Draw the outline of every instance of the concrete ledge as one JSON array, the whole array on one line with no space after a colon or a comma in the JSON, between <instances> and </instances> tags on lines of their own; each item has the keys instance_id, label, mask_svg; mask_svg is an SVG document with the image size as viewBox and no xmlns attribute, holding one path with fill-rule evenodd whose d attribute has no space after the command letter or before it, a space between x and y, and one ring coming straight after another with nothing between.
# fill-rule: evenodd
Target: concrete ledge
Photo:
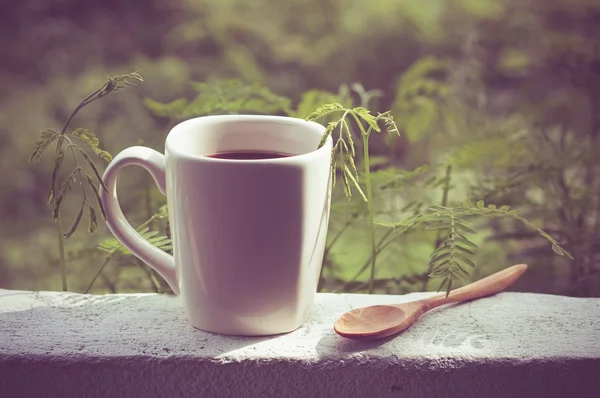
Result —
<instances>
[{"instance_id":1,"label":"concrete ledge","mask_svg":"<svg viewBox=\"0 0 600 398\"><path fill-rule=\"evenodd\" d=\"M219 336L196 330L188 324L178 298L151 294L95 296L52 292L28 292L0 290L0 396L5 397L240 397L557 397L600 397L600 299L580 299L546 295L506 293L464 304L433 310L402 335L377 343L361 343L343 339L333 332L332 325L338 316L351 308L373 304L408 301L431 295L378 296L319 294L310 321L293 333L267 338L242 338Z\"/></svg>"}]
</instances>

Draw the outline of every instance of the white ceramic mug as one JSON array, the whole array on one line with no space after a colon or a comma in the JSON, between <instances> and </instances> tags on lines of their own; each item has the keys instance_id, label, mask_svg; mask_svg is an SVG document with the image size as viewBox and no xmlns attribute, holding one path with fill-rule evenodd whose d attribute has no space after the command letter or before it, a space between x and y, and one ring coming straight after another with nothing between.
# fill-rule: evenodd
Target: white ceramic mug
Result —
<instances>
[{"instance_id":1,"label":"white ceramic mug","mask_svg":"<svg viewBox=\"0 0 600 398\"><path fill-rule=\"evenodd\" d=\"M314 301L325 248L331 196L330 166L332 143L331 136L323 147L317 149L325 128L319 124L289 117L247 115L203 116L185 121L174 127L167 136L164 155L150 148L137 146L125 149L112 160L102 178L110 193L102 192L101 199L106 211L108 226L117 239L136 256L157 271L182 299L190 322L194 327L211 332L235 335L268 335L289 332L299 327L306 319ZM126 220L118 202L116 190L117 174L124 166L139 165L151 174L160 191L166 195L173 246L173 257L143 239ZM266 151L292 154L288 157L254 160L238 160L215 158L207 156L230 151Z\"/></svg>"}]
</instances>

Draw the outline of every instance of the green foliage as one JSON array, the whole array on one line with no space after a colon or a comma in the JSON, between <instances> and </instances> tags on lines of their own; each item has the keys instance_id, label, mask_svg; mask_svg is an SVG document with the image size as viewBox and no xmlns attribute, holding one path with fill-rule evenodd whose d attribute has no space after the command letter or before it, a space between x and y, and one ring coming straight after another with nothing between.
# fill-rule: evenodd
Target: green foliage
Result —
<instances>
[{"instance_id":1,"label":"green foliage","mask_svg":"<svg viewBox=\"0 0 600 398\"><path fill-rule=\"evenodd\" d=\"M442 115L439 103L448 97L450 89L445 77L451 65L449 61L428 56L421 59L416 62L403 73L398 84L392 110L400 122L398 127L404 131L407 138L412 141L417 141L430 132L437 126Z\"/></svg>"},{"instance_id":2,"label":"green foliage","mask_svg":"<svg viewBox=\"0 0 600 398\"><path fill-rule=\"evenodd\" d=\"M109 162L112 160L112 156L108 152L103 150L99 147L100 143L99 139L95 135L90 129L86 129L78 128L71 133L71 135L86 143L93 150L96 155L100 157L107 162Z\"/></svg>"},{"instance_id":3,"label":"green foliage","mask_svg":"<svg viewBox=\"0 0 600 398\"><path fill-rule=\"evenodd\" d=\"M365 106L347 106L338 102L327 103L308 113L306 107L320 97L331 98L332 94L315 91L309 93L303 97L296 111L290 110L288 100L279 101L280 97L257 85L252 86L246 90L239 90L244 85L239 81L229 81L223 86L210 87L210 83L194 84L200 92L199 97L190 103L182 99L162 105L147 99L146 104L158 115L176 119L191 115L200 115L213 112L225 112L236 113L250 110L267 113L271 110L272 103L285 105L275 107L289 114L307 114L306 119L310 121L329 120L319 146L323 145L329 136L336 135L332 152L332 180L335 188L338 171L341 175L344 195L351 201L353 191L358 192L367 206L366 213L370 222L371 256L359 274L370 265L369 293L377 286L375 270L376 257L398 237L419 225L424 225L426 230L436 230L437 242L429 262L429 277L443 277L439 289L446 289L447 295L458 279L466 282L470 280L470 270L476 266L474 257L477 244L468 236L476 232L469 224L469 217L478 215L491 218L501 215L508 216L536 229L542 236L551 241L553 250L558 254L573 257L548 234L504 205L498 209L493 204L484 209L480 200L479 206L471 207L465 205L448 207L448 194L452 187L449 174L444 179L432 174L424 183L425 187L437 188L442 187L444 191L442 206L430 206L422 212L423 201L413 200L400 209L400 213L412 211L412 215L397 223L375 222L374 217L377 212L373 205L374 193L380 193L390 188L400 189L409 180L420 176L430 170L430 166L424 165L410 172L392 167L386 167L372 173L369 152L369 140L371 133L384 131L399 135L399 131L390 111L373 115ZM409 69L402 79L395 104L400 108L423 96L437 96L441 98L447 95L447 87L427 75L445 69L445 64L432 58L426 58ZM380 93L366 91L359 85L353 85L352 89L357 93L361 104L366 104ZM355 138L362 138L364 176L359 174L356 157ZM115 253L118 242L109 240L99 247L107 253ZM390 228L377 243L375 224ZM269 93L256 102L247 100L252 93ZM156 243L168 243L167 238L157 237ZM156 233L149 230L142 230L151 239ZM353 222L347 222L342 230L348 227ZM341 114L340 118L333 118L337 114ZM229 94L237 91L237 95ZM266 99L276 99L271 102Z\"/></svg>"},{"instance_id":4,"label":"green foliage","mask_svg":"<svg viewBox=\"0 0 600 398\"><path fill-rule=\"evenodd\" d=\"M53 217L56 222L60 217L60 208L66 194L71 191L77 175L83 198L80 208L71 226L65 234L66 239L70 237L76 230L81 220L85 208L87 208L89 217L89 232L94 232L97 228L96 214L93 206L87 195L86 184L96 199L96 203L105 218L105 212L100 201L98 189L94 183L99 183L102 188L108 192L102 181L100 173L97 166L87 152L72 139L76 139L88 145L94 152L98 156L108 163L113 157L106 151L100 148L100 141L90 129L78 128L67 134L67 130L71 121L78 111L98 99L143 79L136 71L129 74L119 75L108 79L101 87L90 94L76 107L65 123L60 133L54 130L47 130L41 133L41 138L36 142L36 146L29 159L30 162L39 162L43 154L52 143L56 140L56 155L53 162L52 176L48 193L48 203L54 206ZM59 175L67 150L71 153L77 167L59 183ZM79 155L83 158L95 177L95 181L81 164ZM67 145L63 147L65 140Z\"/></svg>"},{"instance_id":5,"label":"green foliage","mask_svg":"<svg viewBox=\"0 0 600 398\"><path fill-rule=\"evenodd\" d=\"M122 258L125 261L120 262L120 266L126 266L129 264L136 264L145 269L150 279L151 283L155 284L154 272L147 265L139 264L139 260L136 259L129 250L113 237L108 237L98 243L97 247L100 252L105 253L104 261L89 284L86 293L92 288L100 275L111 261ZM135 229L143 238L161 250L168 252L172 252L172 240L167 236L161 235L159 231L151 229L151 225L159 221L165 221L168 217L168 210L166 204L159 208L157 213L153 214L150 218ZM155 291L159 291L158 286L155 285Z\"/></svg>"},{"instance_id":6,"label":"green foliage","mask_svg":"<svg viewBox=\"0 0 600 398\"><path fill-rule=\"evenodd\" d=\"M341 118L328 124L321 140L319 147L323 145L335 129L339 129L338 138L332 148L331 165L331 170L334 188L335 187L337 167L339 161L346 198L350 200L352 196L351 186L354 186L368 206L369 229L371 241L371 275L369 287L369 294L374 290L375 271L377 251L373 221L374 214L373 201L373 191L370 176L369 139L373 131L378 132L383 131L379 125L383 124L388 134L399 133L390 111L373 116L369 110L363 107L345 108L339 103L322 105L307 117L310 122L337 112L343 112ZM346 117L352 117L358 128L363 141L363 148L364 152L363 161L365 170L366 184L365 194L358 183L358 171L356 167L353 134L347 121ZM367 95L359 90L359 94L363 98ZM362 123L366 123L367 129Z\"/></svg>"},{"instance_id":7,"label":"green foliage","mask_svg":"<svg viewBox=\"0 0 600 398\"><path fill-rule=\"evenodd\" d=\"M597 160L599 78L597 65L598 3L592 0L533 0L526 5L488 0L432 0L424 8L421 1L375 0L370 7L350 7L343 1L292 0L280 5L262 0L250 7L241 0L205 1L185 0L173 5L148 4L141 8L126 4L113 12L98 2L77 15L80 24L69 24L68 13L55 18L50 11L57 1L41 2L33 13L24 2L14 4L14 13L0 16L0 26L10 26L10 34L0 35L3 61L0 130L3 193L0 204L4 225L0 242L0 282L4 288L59 289L55 271L61 262L68 261L70 290L84 290L96 270L89 267L106 254L95 248L109 234L100 222L97 234L73 234L56 255L56 231L46 226L43 200L53 179L52 202L63 192L55 228L61 229L60 244L83 208L79 223L94 229L93 215L101 216L94 189L103 189L84 155L62 138L62 155L55 150L65 119L72 111L71 100L101 86L102 77L126 68L140 67L152 83L96 103L78 116L77 126L92 126L107 154L137 143L162 150L165 133L174 122L206 112L276 113L305 118L322 104L339 103L346 109L390 110L404 138L374 133L369 142L369 179L365 170L362 134L352 115L347 121L354 141L356 184L348 179L355 200L347 201L344 183L334 189L327 250L319 286L322 291L367 291L366 271L372 264L372 238L368 220L369 204L377 221L391 223L424 213L434 204L454 209L465 196L519 208L522 216L556 239L576 259L555 255L539 232L514 217L477 215L461 222L478 234L463 234L477 245L476 269L465 266L473 280L515 261L529 263L528 277L519 281L519 290L583 296L599 295L600 172ZM447 243L448 229L425 229L426 223L397 236L403 228L375 227L378 269L372 284L375 291L395 294L428 289L430 253ZM164 290L156 278L129 255L119 252L93 287L98 292ZM148 177L129 179L129 171L119 178L129 186L119 197L133 223L146 220L165 202ZM236 100L246 96L242 85L224 84L233 76L289 98L283 101L251 95L259 100L241 106ZM188 108L200 94L190 80L241 94L227 95L207 88L204 99L213 105ZM70 135L71 142L85 150L101 173L104 161L89 143ZM169 237L166 220L154 220L149 230ZM23 131L42 131L34 152ZM357 199L357 185L367 197L367 181L371 182L372 200ZM331 113L318 120L325 125L338 120L342 113ZM144 97L161 101L150 111L140 104ZM69 172L76 167L72 150L88 175ZM75 56L63 59L50 49L61 47ZM94 207L81 206L81 184ZM94 15L108 12L110 24L95 20ZM70 32L68 43L55 34L57 30ZM106 87L127 85L115 77ZM18 28L24 18L36 29ZM31 154L32 165L27 169L21 162ZM112 38L125 35L131 39L116 43ZM36 166L44 154L47 167ZM74 0L65 0L63 5L69 10ZM443 170L452 165L452 179ZM345 178L337 167L337 180ZM365 130L370 126L358 117ZM339 125L332 133L337 140Z\"/></svg>"},{"instance_id":8,"label":"green foliage","mask_svg":"<svg viewBox=\"0 0 600 398\"><path fill-rule=\"evenodd\" d=\"M435 249L431 255L429 265L429 277L444 277L438 290L446 289L448 295L457 278L467 283L470 279L469 268L475 268L474 250L477 246L468 236L477 232L468 225L469 218L473 216L485 216L489 218L507 216L535 229L539 234L551 242L553 251L558 254L573 258L571 254L560 246L554 238L519 215L517 210L509 210L510 206L500 206L490 205L486 208L483 201L479 201L477 206L470 206L469 202L453 207L447 206L449 192L452 187L450 183L450 165L445 179L438 179L435 175L426 181L426 185L443 186L444 190L442 206L430 206L424 213L417 211L409 217L399 222L376 222L373 217L376 211L373 207L373 180L378 181L385 187L393 186L397 179L396 171L387 168L372 176L368 145L368 141L372 131L381 132L380 123L384 124L388 133L398 133L398 129L389 111L375 117L364 107L347 108L338 103L323 104L306 117L310 122L337 113L343 113L340 118L327 124L320 146L336 131L337 135L332 151L332 174L334 187L338 168L341 172L346 199L352 200L352 189L357 191L368 206L367 214L370 221L371 256L359 274L371 264L371 274L369 282L369 292L373 291L375 284L375 271L376 259L381 252L393 239L419 225L425 225L425 229L438 231L438 241L440 231L446 234L445 241L435 245ZM445 86L425 76L429 73L443 69L444 64L432 58L426 58L410 68L400 80L400 86L397 93L396 105L401 108L412 100L412 95L447 95ZM346 118L351 118L356 124L363 139L366 195L359 182L361 180L356 166L353 133ZM376 242L374 224L391 228L380 241ZM401 210L411 209L418 202L411 202ZM428 168L414 170L413 174L419 175ZM399 173L402 178L406 178L406 173ZM426 120L433 119L427 115Z\"/></svg>"},{"instance_id":9,"label":"green foliage","mask_svg":"<svg viewBox=\"0 0 600 398\"><path fill-rule=\"evenodd\" d=\"M426 225L426 229L442 230L447 236L445 242L432 252L429 265L431 268L430 277L445 277L440 288L446 287L448 295L453 281L457 278L466 281L470 281L469 268L475 268L475 250L479 247L468 236L477 233L470 225L471 218L475 216L482 216L490 218L499 217L508 217L519 221L535 230L552 244L553 251L562 256L567 255L571 260L575 259L570 253L560 246L558 242L548 234L520 215L518 210L510 210L509 206L498 207L492 204L486 207L481 199L475 207L467 202L454 207L436 206L429 207L425 213L415 215L398 222L376 222L380 225L395 229L389 239L393 239L398 236L405 233L417 225Z\"/></svg>"},{"instance_id":10,"label":"green foliage","mask_svg":"<svg viewBox=\"0 0 600 398\"><path fill-rule=\"evenodd\" d=\"M172 249L172 243L170 238L160 234L160 232L156 230L151 230L149 226L156 221L161 220L166 220L168 216L167 206L163 205L159 209L157 213L153 215L147 220L139 226L136 230L142 237L163 251L170 252ZM116 254L125 255L131 255L131 252L116 239L112 237L109 237L98 243L98 249L103 252L106 253L108 258Z\"/></svg>"},{"instance_id":11,"label":"green foliage","mask_svg":"<svg viewBox=\"0 0 600 398\"><path fill-rule=\"evenodd\" d=\"M101 202L98 189L95 184L100 184L101 188L109 192L104 184L97 166L85 150L73 140L78 140L88 145L97 156L108 162L112 159L111 155L106 151L100 148L100 141L90 129L78 128L71 132L67 132L71 122L75 115L82 109L93 102L113 92L144 80L137 72L108 78L102 86L85 97L70 115L59 132L55 130L46 130L41 133L41 138L35 143L35 147L29 158L29 162L37 164L51 144L56 142L55 155L53 162L51 178L47 202L53 207L52 214L58 230L60 259L63 282L63 290L67 290L66 277L66 269L61 218L61 206L64 202L66 194L71 192L74 184L78 180L82 195L81 204L71 225L64 234L64 238L70 238L77 229L86 209L88 214L88 232L92 233L98 229L96 210L88 196L88 190L92 191L96 204L106 220L106 214ZM65 152L71 153L76 167L59 183L60 171L65 159ZM84 159L95 178L91 176L88 170L80 162L80 156ZM63 146L66 140L67 145Z\"/></svg>"},{"instance_id":12,"label":"green foliage","mask_svg":"<svg viewBox=\"0 0 600 398\"><path fill-rule=\"evenodd\" d=\"M478 216L490 218L505 217L514 219L533 229L550 242L555 253L573 260L573 256L566 250L550 235L520 215L518 210L510 210L510 206L498 206L491 204L486 207L481 199L475 207L468 201L452 207L433 205L427 208L425 212L416 214L396 222L382 221L374 221L378 225L391 228L390 232L386 237L389 242L419 226L424 226L428 230L442 231L446 236L445 241L431 253L429 265L431 270L429 276L434 277L444 277L440 289L446 288L448 295L454 279L460 279L466 282L470 280L470 273L469 268L474 268L476 264L474 257L478 246L469 236L476 233L471 224L472 218ZM383 242L382 247L388 245Z\"/></svg>"},{"instance_id":13,"label":"green foliage","mask_svg":"<svg viewBox=\"0 0 600 398\"><path fill-rule=\"evenodd\" d=\"M398 214L413 212L410 216L396 222L374 220L378 211L374 206L375 195L391 189L399 190L410 180L421 177L432 169L428 164L409 171L388 166L373 172L369 150L369 139L373 132L399 135L399 130L390 111L374 115L364 106L346 106L338 102L321 105L305 117L310 121L329 119L319 147L332 135L336 135L332 151L332 176L334 188L338 171L343 181L343 191L347 200L351 200L353 191L358 192L367 206L369 225L371 256L357 276L370 265L369 293L385 282L376 278L376 259L395 239L421 225L437 233L436 245L430 256L428 276L443 278L439 288L448 294L458 279L467 283L476 264L475 257L478 246L469 236L476 233L469 219L475 216L496 217L502 216L509 217L535 229L541 235L552 243L552 249L558 254L574 259L555 239L507 206L497 207L493 205L485 206L482 200L475 206L463 203L457 206L447 206L448 195L452 188L449 167L445 178L432 175L424 181L424 187L443 188L442 205L430 205L422 212L423 201L414 200L400 208ZM176 119L213 113L270 112L276 110L291 114L307 113L306 106L321 97L329 98L334 95L315 91L304 96L296 111L290 110L290 101L258 85L247 86L236 79L212 85L208 83L194 83L199 96L191 102L181 99L163 105L146 98L146 104L156 115ZM94 185L94 178L78 163L77 152L85 160L96 180L102 184L99 170L85 150L72 140L77 139L91 148L95 154L109 161L111 156L99 146L99 139L88 129L77 129L65 135L66 124L62 134L52 130L43 132L30 159L38 162L43 153L53 142L57 141L57 155L54 161L49 201L55 204L54 213L56 219L60 219L60 205L66 192L72 188L77 172L81 181L87 181L103 214L98 190ZM441 65L433 59L427 59L407 71L407 78L402 78L397 98L412 101L411 96L439 94L440 86L422 75L438 69ZM170 238L150 228L151 223L167 218L166 205L158 213L152 216L137 229L141 235L162 250L168 251L172 249ZM101 241L97 248L105 254L105 260L89 286L89 290L110 261L116 256L138 261L113 237ZM87 207L89 216L89 231L97 229L96 213L83 188L83 201L73 223L64 236L69 237L74 233ZM77 166L59 185L57 178L67 150L73 153ZM352 85L361 103L368 106L368 102L380 93L366 91L359 85ZM358 172L355 144L355 138L361 138L364 155L360 160L364 169L363 176ZM377 242L375 225L387 227L387 231ZM153 281L152 271L148 270L149 277ZM353 218L365 213L358 211ZM338 119L332 117L341 114Z\"/></svg>"},{"instance_id":14,"label":"green foliage","mask_svg":"<svg viewBox=\"0 0 600 398\"><path fill-rule=\"evenodd\" d=\"M40 161L43 154L50 144L56 140L60 135L57 131L53 130L47 130L42 132L39 140L35 144L35 148L30 157L29 160L30 163L37 163Z\"/></svg>"},{"instance_id":15,"label":"green foliage","mask_svg":"<svg viewBox=\"0 0 600 398\"><path fill-rule=\"evenodd\" d=\"M341 117L336 121L328 123L324 134L319 145L320 148L336 130L338 135L334 143L332 153L332 175L333 183L335 187L338 165L341 172L345 193L348 200L352 198L352 187L360 194L364 201L368 201L367 197L358 183L358 172L355 160L356 153L351 125L346 118L352 117L352 120L360 130L363 140L367 140L372 131L381 132L381 123L388 134L398 134L398 130L394 121L389 112L373 116L370 111L362 107L346 108L341 104L337 103L323 104L307 116L305 120L314 121L335 113L343 113ZM367 124L367 130L363 126L363 122ZM368 164L368 158L364 161Z\"/></svg>"},{"instance_id":16,"label":"green foliage","mask_svg":"<svg viewBox=\"0 0 600 398\"><path fill-rule=\"evenodd\" d=\"M141 228L137 228L136 231L146 240L160 249L167 252L172 250L172 244L171 239L163 235L159 235L159 231L152 231L148 226ZM118 253L123 255L132 254L129 250L123 246L120 242L113 238L108 238L99 243L98 248L101 251L111 255Z\"/></svg>"},{"instance_id":17,"label":"green foliage","mask_svg":"<svg viewBox=\"0 0 600 398\"><path fill-rule=\"evenodd\" d=\"M192 87L197 94L195 98L189 102L184 99L179 99L166 104L162 104L149 98L145 99L145 103L149 110L158 116L165 117L175 120L181 120L198 116L220 114L256 113L260 114L267 113L285 113L289 111L290 105L290 100L284 97L275 94L267 88L258 84L246 84L238 79L229 79L204 82L198 82L192 83Z\"/></svg>"}]
</instances>

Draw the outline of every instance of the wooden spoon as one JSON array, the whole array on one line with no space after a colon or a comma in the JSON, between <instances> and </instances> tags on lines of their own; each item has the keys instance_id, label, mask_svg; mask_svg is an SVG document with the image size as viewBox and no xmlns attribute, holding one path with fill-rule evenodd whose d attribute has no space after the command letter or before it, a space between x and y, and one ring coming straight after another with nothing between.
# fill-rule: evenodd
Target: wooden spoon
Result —
<instances>
[{"instance_id":1,"label":"wooden spoon","mask_svg":"<svg viewBox=\"0 0 600 398\"><path fill-rule=\"evenodd\" d=\"M503 291L521 276L527 269L527 264L518 264L510 267L480 280L450 292L448 297L444 294L425 299L407 303L387 305L376 305L352 310L342 315L335 323L334 330L341 336L353 339L368 340L383 338L393 335L411 326L422 314L441 305L484 297Z\"/></svg>"}]
</instances>

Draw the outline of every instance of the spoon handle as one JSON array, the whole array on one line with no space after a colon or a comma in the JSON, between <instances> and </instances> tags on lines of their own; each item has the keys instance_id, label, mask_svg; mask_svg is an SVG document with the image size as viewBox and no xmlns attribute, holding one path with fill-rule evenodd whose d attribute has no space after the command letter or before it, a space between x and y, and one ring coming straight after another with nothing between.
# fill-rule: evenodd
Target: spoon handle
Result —
<instances>
[{"instance_id":1,"label":"spoon handle","mask_svg":"<svg viewBox=\"0 0 600 398\"><path fill-rule=\"evenodd\" d=\"M450 292L448 297L444 294L432 297L432 298L423 300L428 309L432 309L441 305L462 301L474 299L491 295L502 291L512 284L527 270L527 264L517 264L475 282L462 287Z\"/></svg>"}]
</instances>

